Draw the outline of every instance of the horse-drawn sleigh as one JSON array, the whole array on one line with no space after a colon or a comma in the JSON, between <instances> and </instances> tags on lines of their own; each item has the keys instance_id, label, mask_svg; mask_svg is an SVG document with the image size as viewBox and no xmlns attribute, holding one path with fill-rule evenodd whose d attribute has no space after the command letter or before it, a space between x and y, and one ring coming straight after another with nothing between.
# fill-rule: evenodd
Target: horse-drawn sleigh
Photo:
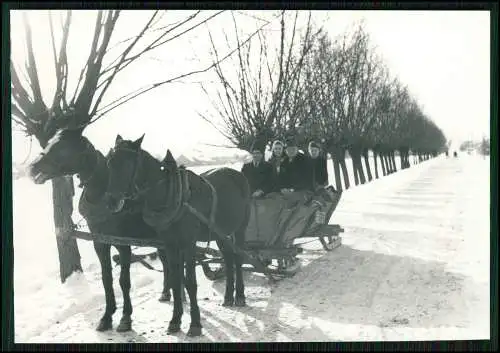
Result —
<instances>
[{"instance_id":1,"label":"horse-drawn sleigh","mask_svg":"<svg viewBox=\"0 0 500 353\"><path fill-rule=\"evenodd\" d=\"M292 243L297 238L317 236L327 250L339 245L342 228L328 223L341 195L330 188L316 194L305 193L279 194L251 202L248 182L243 174L231 168L220 168L198 175L177 165L169 151L164 161L159 161L141 148L142 137L136 141L124 140L118 135L114 147L107 157L102 154L82 134L82 130L63 129L54 136L36 160L31 163L30 173L36 183L41 184L48 180L66 175L79 174L83 190L79 203L79 212L85 219L91 232L71 231L72 235L84 239L92 240L101 265L102 279L106 300L106 309L97 327L99 331L112 329L112 317L116 310L111 263L110 246L116 247L120 255L120 284L123 294L123 313L117 331L131 331L132 305L130 295L130 283L131 245L157 247L164 270L163 296L169 297L172 288L174 300L173 315L168 328L168 334L180 331L182 313L182 283L189 295L191 323L188 335L199 336L202 329L197 299L196 264L201 264L209 278L216 279L221 272L211 267L223 261L226 283L223 306L246 306L242 272L243 264L251 264L253 271L261 272L273 281L276 275L292 275L297 269L296 256L301 250ZM215 241L219 250L198 247L197 243ZM278 267L273 269L271 260L278 260Z\"/></svg>"}]
</instances>

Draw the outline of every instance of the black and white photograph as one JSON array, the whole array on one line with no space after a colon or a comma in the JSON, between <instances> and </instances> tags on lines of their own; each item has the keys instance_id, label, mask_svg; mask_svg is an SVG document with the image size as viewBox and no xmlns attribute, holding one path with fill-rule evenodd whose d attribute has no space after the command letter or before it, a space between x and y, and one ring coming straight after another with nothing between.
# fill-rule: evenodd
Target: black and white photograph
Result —
<instances>
[{"instance_id":1,"label":"black and white photograph","mask_svg":"<svg viewBox=\"0 0 500 353\"><path fill-rule=\"evenodd\" d=\"M12 138L12 210L14 343L96 343L358 342L490 340L490 11L455 10L169 9L60 9L10 10L10 118Z\"/></svg>"}]
</instances>

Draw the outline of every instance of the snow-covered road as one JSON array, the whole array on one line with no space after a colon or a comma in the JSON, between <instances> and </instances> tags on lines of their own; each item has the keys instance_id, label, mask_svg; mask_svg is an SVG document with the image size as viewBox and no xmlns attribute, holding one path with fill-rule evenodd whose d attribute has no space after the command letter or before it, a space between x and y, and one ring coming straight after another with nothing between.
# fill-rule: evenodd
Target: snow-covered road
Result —
<instances>
[{"instance_id":1,"label":"snow-covered road","mask_svg":"<svg viewBox=\"0 0 500 353\"><path fill-rule=\"evenodd\" d=\"M64 285L59 283L56 245L53 236L50 208L36 209L32 199L39 197L39 205L48 205L50 185L37 186L25 178L14 182L15 312L15 342L90 343L142 342L318 341L489 339L489 249L490 245L489 160L476 156L461 155L459 159L442 156L344 192L340 203L331 220L344 228L343 245L330 253L323 251L318 241L308 243L302 256L303 268L296 276L271 286L260 274L245 273L247 308L226 308L221 306L224 281L209 282L198 268L198 295L205 335L199 338L187 338L185 334L189 325L189 303L185 306L181 333L170 336L165 333L172 311L172 305L158 302L162 281L161 273L147 270L139 264L131 265L134 332L124 333L111 332L99 333L94 329L104 309L104 293L100 285L100 270L91 243L79 240L84 274L72 276ZM118 307L114 323L118 322L121 315L121 293L118 283L119 268L115 268L115 291ZM31 218L15 217L26 213L27 208L33 211ZM160 264L157 260L151 263L159 269Z\"/></svg>"}]
</instances>

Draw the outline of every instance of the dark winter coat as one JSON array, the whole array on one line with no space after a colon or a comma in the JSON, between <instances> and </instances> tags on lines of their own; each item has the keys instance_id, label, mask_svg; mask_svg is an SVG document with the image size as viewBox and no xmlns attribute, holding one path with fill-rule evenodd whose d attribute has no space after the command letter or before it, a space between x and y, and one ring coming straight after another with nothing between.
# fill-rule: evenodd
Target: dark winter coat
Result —
<instances>
[{"instance_id":1,"label":"dark winter coat","mask_svg":"<svg viewBox=\"0 0 500 353\"><path fill-rule=\"evenodd\" d=\"M265 193L271 192L272 188L272 166L268 162L262 161L256 167L253 162L244 164L242 168L242 172L248 180L250 187L252 193L257 190L261 190Z\"/></svg>"},{"instance_id":2,"label":"dark winter coat","mask_svg":"<svg viewBox=\"0 0 500 353\"><path fill-rule=\"evenodd\" d=\"M310 169L307 161L307 157L303 154L299 152L292 160L287 156L283 163L284 175L284 179L282 184L284 188L290 188L296 191L301 190L306 190L310 189L311 179L310 173Z\"/></svg>"},{"instance_id":3,"label":"dark winter coat","mask_svg":"<svg viewBox=\"0 0 500 353\"><path fill-rule=\"evenodd\" d=\"M271 171L270 184L271 192L280 192L282 188L284 188L286 175L284 167L283 167L286 157L279 158L274 155L267 161L271 166Z\"/></svg>"},{"instance_id":4,"label":"dark winter coat","mask_svg":"<svg viewBox=\"0 0 500 353\"><path fill-rule=\"evenodd\" d=\"M310 181L309 185L310 185L311 190L315 190L319 185L323 186L328 184L327 160L323 157L319 156L313 159L309 156L307 158L309 174Z\"/></svg>"}]
</instances>

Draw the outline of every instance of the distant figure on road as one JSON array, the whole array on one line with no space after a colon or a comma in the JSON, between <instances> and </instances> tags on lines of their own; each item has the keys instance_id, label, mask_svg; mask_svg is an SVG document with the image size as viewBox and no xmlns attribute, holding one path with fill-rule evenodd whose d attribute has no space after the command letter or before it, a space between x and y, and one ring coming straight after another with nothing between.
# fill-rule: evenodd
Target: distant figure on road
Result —
<instances>
[{"instance_id":1,"label":"distant figure on road","mask_svg":"<svg viewBox=\"0 0 500 353\"><path fill-rule=\"evenodd\" d=\"M284 154L284 143L279 140L275 140L272 145L272 156L267 163L270 163L272 172L271 175L271 192L280 192L284 186L285 180L285 172L283 167L286 156Z\"/></svg>"},{"instance_id":2,"label":"distant figure on road","mask_svg":"<svg viewBox=\"0 0 500 353\"><path fill-rule=\"evenodd\" d=\"M457 155L457 153L458 152L454 151L453 155L456 159Z\"/></svg>"}]
</instances>

